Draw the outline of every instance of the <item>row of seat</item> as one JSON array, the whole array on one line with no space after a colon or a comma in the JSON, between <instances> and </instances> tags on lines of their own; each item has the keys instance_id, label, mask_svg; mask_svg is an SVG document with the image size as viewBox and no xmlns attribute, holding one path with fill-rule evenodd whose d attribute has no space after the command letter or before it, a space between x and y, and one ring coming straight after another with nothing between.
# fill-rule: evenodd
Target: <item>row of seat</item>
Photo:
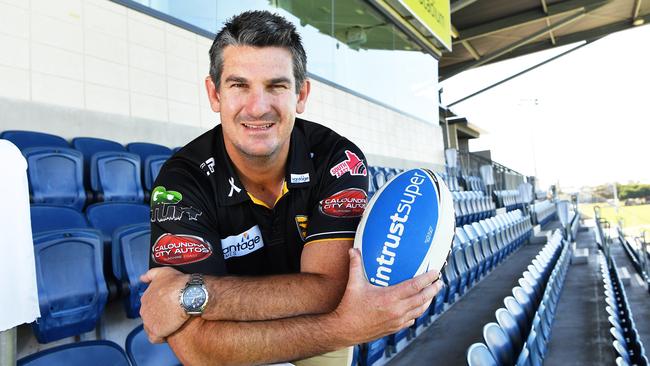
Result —
<instances>
[{"instance_id":1,"label":"row of seat","mask_svg":"<svg viewBox=\"0 0 650 366\"><path fill-rule=\"evenodd\" d=\"M439 174L441 175L441 176L448 187L452 192L461 190L461 186L456 175L450 174L446 171Z\"/></svg>"},{"instance_id":2,"label":"row of seat","mask_svg":"<svg viewBox=\"0 0 650 366\"><path fill-rule=\"evenodd\" d=\"M601 252L599 258L603 280L606 305L606 310L609 314L608 319L611 325L610 332L612 336L612 344L616 357L616 364L620 366L627 366L631 365L644 366L648 366L648 360L646 356L644 347L640 339L628 302L624 286L619 277L615 260L611 256L608 261Z\"/></svg>"},{"instance_id":3,"label":"row of seat","mask_svg":"<svg viewBox=\"0 0 650 366\"><path fill-rule=\"evenodd\" d=\"M28 131L5 131L0 136L14 143L21 151L28 163L28 176L31 202L62 205L81 210L88 204L105 201L140 202L147 200L154 181L164 162L171 156L173 151L169 148L161 145L139 142L129 143L126 147L114 141L85 137L74 138L70 144L64 139L58 136Z\"/></svg>"},{"instance_id":4,"label":"row of seat","mask_svg":"<svg viewBox=\"0 0 650 366\"><path fill-rule=\"evenodd\" d=\"M495 200L498 208L504 207L508 211L516 209L523 209L524 203L518 190L502 190L498 191L494 191Z\"/></svg>"},{"instance_id":5,"label":"row of seat","mask_svg":"<svg viewBox=\"0 0 650 366\"><path fill-rule=\"evenodd\" d=\"M409 342L415 338L420 330L427 326L454 303L527 240L532 233L529 216L525 216L517 210L457 228L453 247L447 260L447 264L442 271L443 287L436 296L428 311L418 318L413 326L386 337L381 338L361 345L358 366L370 366L381 363L394 356Z\"/></svg>"},{"instance_id":6,"label":"row of seat","mask_svg":"<svg viewBox=\"0 0 650 366\"><path fill-rule=\"evenodd\" d=\"M103 340L85 341L58 346L35 353L20 359L17 363L18 366L49 366L54 365L85 366L89 365L100 366L172 366L181 364L167 343L157 344L150 344L141 324L131 331L126 338L124 349L114 342Z\"/></svg>"},{"instance_id":7,"label":"row of seat","mask_svg":"<svg viewBox=\"0 0 650 366\"><path fill-rule=\"evenodd\" d=\"M553 220L557 217L557 211L555 205L552 201L548 200L543 201L534 203L532 206L532 214L534 222L535 223L543 226L547 223Z\"/></svg>"},{"instance_id":8,"label":"row of seat","mask_svg":"<svg viewBox=\"0 0 650 366\"><path fill-rule=\"evenodd\" d=\"M475 176L465 175L462 177L465 182L465 187L466 185L467 190L476 191L481 191L485 192L486 188L484 183L481 177Z\"/></svg>"},{"instance_id":9,"label":"row of seat","mask_svg":"<svg viewBox=\"0 0 650 366\"><path fill-rule=\"evenodd\" d=\"M523 366L542 365L550 335L552 324L571 256L570 247L562 238L561 232L556 230L545 246L531 263L518 281L519 285L512 289L513 295L504 298L505 308L500 308L495 312L496 322L486 324L483 329L484 343L475 343L468 348L467 361L469 366Z\"/></svg>"},{"instance_id":10,"label":"row of seat","mask_svg":"<svg viewBox=\"0 0 650 366\"><path fill-rule=\"evenodd\" d=\"M402 172L403 170L395 168L384 167L376 166L368 166L368 173L369 183L368 196L370 197L394 176Z\"/></svg>"},{"instance_id":11,"label":"row of seat","mask_svg":"<svg viewBox=\"0 0 650 366\"><path fill-rule=\"evenodd\" d=\"M487 196L481 191L460 191L456 192L451 192L454 200L454 207L456 215L456 226L460 226L491 217L496 214L496 207L491 198Z\"/></svg>"},{"instance_id":12,"label":"row of seat","mask_svg":"<svg viewBox=\"0 0 650 366\"><path fill-rule=\"evenodd\" d=\"M647 252L640 237L634 237L635 245L629 243L621 226L617 226L618 240L620 245L623 247L626 254L632 263L639 276L643 278L646 283L650 286L650 274L645 271L644 268L645 263L650 260L650 253Z\"/></svg>"}]
</instances>

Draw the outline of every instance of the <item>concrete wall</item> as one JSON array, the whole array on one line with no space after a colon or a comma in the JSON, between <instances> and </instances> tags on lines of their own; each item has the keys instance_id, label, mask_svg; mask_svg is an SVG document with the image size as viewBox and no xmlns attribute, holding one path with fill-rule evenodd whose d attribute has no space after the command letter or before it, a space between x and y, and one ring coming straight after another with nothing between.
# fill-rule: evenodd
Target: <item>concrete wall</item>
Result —
<instances>
[{"instance_id":1,"label":"concrete wall","mask_svg":"<svg viewBox=\"0 0 650 366\"><path fill-rule=\"evenodd\" d=\"M123 143L135 141L151 141L172 147L182 145L219 122L219 117L210 110L204 90L203 81L209 67L208 52L212 40L111 2L107 0L0 0L0 130L23 129L54 133L64 137L89 136L108 138ZM435 120L427 123L313 79L312 93L304 118L324 124L356 142L367 154L371 164L398 167L427 166L437 168L444 164L443 131Z\"/></svg>"}]
</instances>

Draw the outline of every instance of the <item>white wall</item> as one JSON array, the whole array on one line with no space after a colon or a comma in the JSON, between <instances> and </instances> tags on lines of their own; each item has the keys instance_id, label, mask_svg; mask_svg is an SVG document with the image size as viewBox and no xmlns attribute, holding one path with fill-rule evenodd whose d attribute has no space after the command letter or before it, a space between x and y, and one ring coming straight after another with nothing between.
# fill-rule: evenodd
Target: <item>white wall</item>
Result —
<instances>
[{"instance_id":1,"label":"white wall","mask_svg":"<svg viewBox=\"0 0 650 366\"><path fill-rule=\"evenodd\" d=\"M177 27L106 0L0 0L0 130L15 129L28 129L58 134L64 137L93 136L112 139L124 143L132 141L149 141L171 146L180 146L218 122L218 117L209 108L202 83L209 67L208 51L212 40ZM314 80L307 110L303 117L326 125L354 141L366 152L371 164L404 167L423 165L437 167L444 163L442 130L436 122L429 124Z\"/></svg>"}]
</instances>

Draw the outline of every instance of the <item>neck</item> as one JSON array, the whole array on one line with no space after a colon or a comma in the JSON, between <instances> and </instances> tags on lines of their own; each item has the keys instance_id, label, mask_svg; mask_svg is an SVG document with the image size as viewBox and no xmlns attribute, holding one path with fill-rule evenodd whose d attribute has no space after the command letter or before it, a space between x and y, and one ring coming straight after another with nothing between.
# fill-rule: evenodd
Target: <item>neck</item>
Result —
<instances>
[{"instance_id":1,"label":"neck","mask_svg":"<svg viewBox=\"0 0 650 366\"><path fill-rule=\"evenodd\" d=\"M242 183L247 191L259 198L265 201L270 200L274 201L281 193L284 180L289 148L289 140L280 149L270 156L260 157L246 155L230 144L226 144L226 150Z\"/></svg>"}]
</instances>

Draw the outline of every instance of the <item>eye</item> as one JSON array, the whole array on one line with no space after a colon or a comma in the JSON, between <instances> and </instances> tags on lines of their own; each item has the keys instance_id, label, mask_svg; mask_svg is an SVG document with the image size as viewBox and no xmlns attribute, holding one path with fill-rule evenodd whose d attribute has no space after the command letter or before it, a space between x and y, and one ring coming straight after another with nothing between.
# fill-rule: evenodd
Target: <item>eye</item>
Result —
<instances>
[{"instance_id":1,"label":"eye","mask_svg":"<svg viewBox=\"0 0 650 366\"><path fill-rule=\"evenodd\" d=\"M234 88L244 88L248 86L244 83L234 83L229 87Z\"/></svg>"}]
</instances>

